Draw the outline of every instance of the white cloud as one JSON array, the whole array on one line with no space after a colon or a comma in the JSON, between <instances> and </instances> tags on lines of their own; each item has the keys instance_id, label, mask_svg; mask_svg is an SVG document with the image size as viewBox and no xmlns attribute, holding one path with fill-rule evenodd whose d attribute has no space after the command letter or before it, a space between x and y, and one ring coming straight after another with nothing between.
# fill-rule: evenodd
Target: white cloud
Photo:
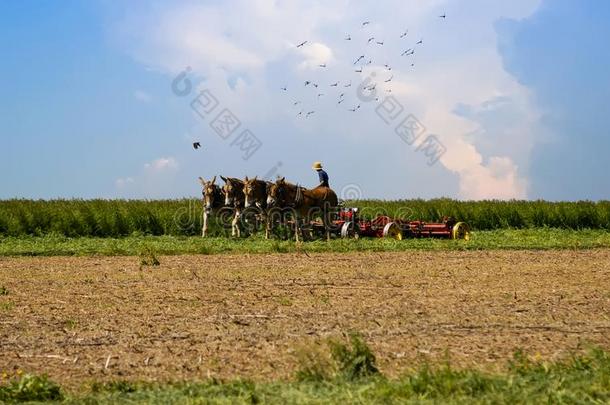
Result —
<instances>
[{"instance_id":1,"label":"white cloud","mask_svg":"<svg viewBox=\"0 0 610 405\"><path fill-rule=\"evenodd\" d=\"M144 168L152 172L159 172L176 169L178 166L176 159L172 157L162 157L151 162L144 164Z\"/></svg>"},{"instance_id":2,"label":"white cloud","mask_svg":"<svg viewBox=\"0 0 610 405\"><path fill-rule=\"evenodd\" d=\"M456 198L523 198L527 196L527 171L538 115L528 91L505 72L498 52L493 24L499 17L523 18L535 11L540 1L482 1L467 5L456 0L390 0L382 4L369 3L306 1L238 0L204 5L187 2L128 13L121 25L120 39L126 42L132 55L145 64L174 75L188 65L200 77L204 77L206 86L246 124L259 126L264 132L268 162L294 150L294 145L300 145L300 153L321 154L319 144L339 150L349 144L350 154L326 153L335 160L335 167L351 167L370 158L371 151L385 149L388 155L399 156L406 147L374 114L372 104L363 105L358 114L349 114L346 109L361 103L355 96L355 89L363 76L355 74L353 62L361 53L374 62L364 72L375 70L379 81L393 74L392 83L379 83L380 97L387 95L384 90L389 88L411 114L415 114L431 133L437 134L447 149L440 162L447 172L423 171L412 155L400 161L388 158L375 160L376 171L359 172L364 177L357 179L364 188L378 186L381 173L386 184L378 187L387 190L398 182L412 181L413 172L431 178L426 184L438 194L446 193L447 173L457 175ZM501 128L488 125L478 117L455 114L456 105L471 106L474 110L488 108L491 99L509 99L512 121ZM162 158L146 165L147 170L166 170L178 165L172 158ZM318 100L313 89L303 86L305 79L319 83L325 96ZM296 115L300 109L316 111L315 119L299 120ZM498 108L488 113L500 122L509 112ZM352 88L331 89L328 84L352 82ZM345 103L338 106L334 91L347 93ZM410 57L399 56L407 47L416 47L416 54ZM385 45L367 44L369 35L383 40ZM293 132L303 138L277 139L285 132ZM398 37L407 27L410 33L402 40ZM393 65L391 73L383 68L384 62ZM439 12L446 12L447 20L438 20ZM365 19L373 21L367 28L360 25ZM424 38L424 46L414 46L419 38ZM300 49L294 47L305 40L309 43ZM288 84L289 94L278 90ZM326 70L317 67L322 63L328 63ZM295 101L302 101L296 108L291 104ZM420 190L409 190L412 196ZM349 34L353 41L343 39Z\"/></svg>"},{"instance_id":3,"label":"white cloud","mask_svg":"<svg viewBox=\"0 0 610 405\"><path fill-rule=\"evenodd\" d=\"M120 189L122 189L128 186L129 185L134 183L134 179L131 177L127 177L125 178L118 178L115 182L116 187Z\"/></svg>"},{"instance_id":4,"label":"white cloud","mask_svg":"<svg viewBox=\"0 0 610 405\"><path fill-rule=\"evenodd\" d=\"M322 64L327 65L332 62L333 53L331 49L326 45L322 43L316 42L303 47L298 49L300 53L304 59L299 66L302 69L319 69Z\"/></svg>"}]
</instances>

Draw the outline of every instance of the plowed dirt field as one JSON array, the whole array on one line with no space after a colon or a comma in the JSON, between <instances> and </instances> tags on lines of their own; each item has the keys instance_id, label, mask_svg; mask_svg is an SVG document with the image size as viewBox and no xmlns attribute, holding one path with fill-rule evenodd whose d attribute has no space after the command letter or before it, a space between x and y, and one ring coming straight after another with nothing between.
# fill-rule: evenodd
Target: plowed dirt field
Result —
<instances>
[{"instance_id":1,"label":"plowed dirt field","mask_svg":"<svg viewBox=\"0 0 610 405\"><path fill-rule=\"evenodd\" d=\"M160 257L161 266L141 268L138 257L38 258L0 258L0 283L9 293L0 296L0 372L20 370L42 374L70 387L92 380L126 379L152 381L242 377L263 380L291 377L296 369L295 349L350 331L360 331L377 356L381 371L391 377L423 361L444 361L448 356L455 365L502 368L518 347L532 355L552 359L595 345L610 349L610 250L526 252L522 251L437 252L185 256Z\"/></svg>"}]
</instances>

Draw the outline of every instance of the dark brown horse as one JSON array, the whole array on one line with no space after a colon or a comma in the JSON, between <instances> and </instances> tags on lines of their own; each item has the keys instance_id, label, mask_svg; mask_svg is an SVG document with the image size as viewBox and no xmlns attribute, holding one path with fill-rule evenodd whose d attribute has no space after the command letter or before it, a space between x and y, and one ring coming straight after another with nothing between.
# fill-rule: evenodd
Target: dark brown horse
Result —
<instances>
[{"instance_id":1,"label":"dark brown horse","mask_svg":"<svg viewBox=\"0 0 610 405\"><path fill-rule=\"evenodd\" d=\"M325 227L327 240L330 240L330 229L332 221L332 217L338 205L338 199L336 193L331 189L327 187L319 186L313 189L307 189L285 181L285 178L280 178L269 187L267 200L268 206L273 207L288 208L292 209L295 215L295 236L297 241L299 241L300 225L301 221L305 221L309 222L313 216L321 216Z\"/></svg>"},{"instance_id":2,"label":"dark brown horse","mask_svg":"<svg viewBox=\"0 0 610 405\"><path fill-rule=\"evenodd\" d=\"M215 211L223 207L224 203L221 188L215 184L216 176L214 176L210 181L206 181L201 177L198 178L203 188L202 191L203 214L202 237L206 237L208 228L208 219L213 213Z\"/></svg>"},{"instance_id":3,"label":"dark brown horse","mask_svg":"<svg viewBox=\"0 0 610 405\"><path fill-rule=\"evenodd\" d=\"M233 208L235 213L232 222L232 236L241 237L241 230L239 226L239 222L245 202L244 187L244 183L242 180L235 178L228 178L221 176L221 180L225 181L225 185L222 188L225 198L225 206Z\"/></svg>"},{"instance_id":4,"label":"dark brown horse","mask_svg":"<svg viewBox=\"0 0 610 405\"><path fill-rule=\"evenodd\" d=\"M258 180L256 176L250 179L246 176L243 182L244 184L243 190L244 196L244 206L246 210L254 210L258 211L261 222L265 224L265 238L268 239L271 226L271 224L268 220L267 209L267 189L270 183L262 180Z\"/></svg>"}]
</instances>

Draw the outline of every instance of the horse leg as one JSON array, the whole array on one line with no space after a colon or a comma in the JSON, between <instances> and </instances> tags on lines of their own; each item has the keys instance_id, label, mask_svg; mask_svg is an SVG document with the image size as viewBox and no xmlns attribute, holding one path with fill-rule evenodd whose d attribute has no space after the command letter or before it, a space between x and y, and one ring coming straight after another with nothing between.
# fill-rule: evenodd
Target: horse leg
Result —
<instances>
[{"instance_id":1,"label":"horse leg","mask_svg":"<svg viewBox=\"0 0 610 405\"><path fill-rule=\"evenodd\" d=\"M231 232L232 237L235 237L237 234L236 227L237 229L237 213L235 213L234 217L231 223L232 234Z\"/></svg>"},{"instance_id":2,"label":"horse leg","mask_svg":"<svg viewBox=\"0 0 610 405\"><path fill-rule=\"evenodd\" d=\"M203 215L202 233L202 237L206 237L208 225L208 214L206 210L204 210Z\"/></svg>"},{"instance_id":3,"label":"horse leg","mask_svg":"<svg viewBox=\"0 0 610 405\"><path fill-rule=\"evenodd\" d=\"M323 225L325 225L326 235L327 242L330 242L331 238L331 217L330 213L326 215L326 223Z\"/></svg>"},{"instance_id":4,"label":"horse leg","mask_svg":"<svg viewBox=\"0 0 610 405\"><path fill-rule=\"evenodd\" d=\"M237 210L235 216L234 220L237 236L239 239L241 236L241 229L239 225L239 221L241 217L241 214L239 210Z\"/></svg>"},{"instance_id":5,"label":"horse leg","mask_svg":"<svg viewBox=\"0 0 610 405\"><path fill-rule=\"evenodd\" d=\"M296 242L300 242L299 237L300 228L299 223L299 218L297 217L295 217L295 234Z\"/></svg>"},{"instance_id":6,"label":"horse leg","mask_svg":"<svg viewBox=\"0 0 610 405\"><path fill-rule=\"evenodd\" d=\"M264 214L261 214L261 221L264 225L265 227L265 239L269 239L270 227L269 216L266 215L266 213L262 213Z\"/></svg>"}]
</instances>

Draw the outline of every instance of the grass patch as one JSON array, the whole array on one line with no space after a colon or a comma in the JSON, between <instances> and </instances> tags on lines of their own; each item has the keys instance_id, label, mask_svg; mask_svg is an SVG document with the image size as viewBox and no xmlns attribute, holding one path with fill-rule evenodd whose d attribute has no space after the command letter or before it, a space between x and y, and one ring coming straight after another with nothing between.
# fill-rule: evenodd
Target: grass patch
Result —
<instances>
[{"instance_id":1,"label":"grass patch","mask_svg":"<svg viewBox=\"0 0 610 405\"><path fill-rule=\"evenodd\" d=\"M483 404L544 403L561 404L608 403L610 399L610 354L600 349L594 349L586 353L555 362L534 361L522 353L517 353L503 373L490 373L471 368L457 369L448 364L436 367L425 365L396 379L388 379L376 372L350 379L345 376L257 383L245 380L221 381L214 379L201 382L184 382L164 384L121 381L94 384L88 392L63 395L60 387L45 378L26 375L5 385L0 385L0 401L60 401L64 403L127 404L172 403L250 404L254 403L277 404L311 403L316 404L336 403L347 404L377 403L398 404ZM351 340L345 347L350 354L348 364L354 364L358 350Z\"/></svg>"},{"instance_id":2,"label":"grass patch","mask_svg":"<svg viewBox=\"0 0 610 405\"><path fill-rule=\"evenodd\" d=\"M14 402L45 401L57 401L63 399L62 391L59 385L50 380L45 376L39 376L26 374L20 377L12 379L7 385L0 385L0 401L9 403Z\"/></svg>"},{"instance_id":3,"label":"grass patch","mask_svg":"<svg viewBox=\"0 0 610 405\"><path fill-rule=\"evenodd\" d=\"M153 259L148 252L152 252L152 256L184 254L295 253L344 252L382 252L420 250L469 250L526 249L542 250L549 249L577 249L610 248L610 232L603 230L574 230L543 228L534 229L481 231L474 232L470 241L435 239L411 239L400 241L372 238L363 238L359 240L334 239L329 242L319 240L297 244L292 241L266 240L261 236L238 239L219 237L210 238L170 236L130 236L121 238L69 237L60 236L26 237L0 237L0 256L60 256L127 255L140 256L148 262Z\"/></svg>"}]
</instances>

